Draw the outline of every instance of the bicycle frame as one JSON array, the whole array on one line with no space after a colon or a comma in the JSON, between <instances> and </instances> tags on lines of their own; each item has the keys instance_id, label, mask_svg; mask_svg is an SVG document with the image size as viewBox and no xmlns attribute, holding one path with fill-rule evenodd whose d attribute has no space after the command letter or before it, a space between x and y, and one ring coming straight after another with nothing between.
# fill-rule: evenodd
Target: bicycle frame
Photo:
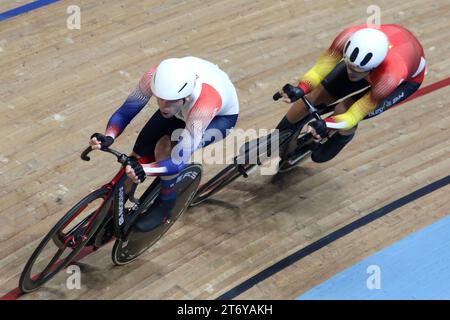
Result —
<instances>
[{"instance_id":1,"label":"bicycle frame","mask_svg":"<svg viewBox=\"0 0 450 320\"><path fill-rule=\"evenodd\" d=\"M251 153L257 154L257 160L255 164L259 165L263 164L259 157L267 155L271 158L270 151L270 147L273 142L278 143L280 147L289 141L296 132L302 128L305 124L313 118L317 120L322 120L321 115L325 114L331 111L335 104L332 104L327 106L323 106L320 110L311 103L308 98L304 96L302 99L304 102L309 113L309 115L288 127L279 131L278 137L278 141L272 141L273 134L270 134L263 138L257 138L255 144L250 147L245 146L244 152L235 157L234 163L245 178L248 176L242 169L242 164L245 163L242 159L247 159ZM309 135L302 138L305 140L312 138ZM261 150L265 150L265 152L260 152Z\"/></svg>"},{"instance_id":2,"label":"bicycle frame","mask_svg":"<svg viewBox=\"0 0 450 320\"><path fill-rule=\"evenodd\" d=\"M125 204L128 198L133 204L133 209L139 205L139 201L134 196L137 184L133 184L128 195L126 195L124 190L125 182L128 178L125 172L125 168L123 166L110 182L103 185L102 188L109 190L108 194L105 197L105 199L91 219L91 222L95 220L101 210L107 210L112 209L113 228L114 236L117 238L125 238L127 230L124 230L123 226L125 222L125 214L124 216ZM108 147L100 150L110 153L116 156L119 163L125 166L128 162L130 158L126 155L109 148ZM90 157L87 156L93 150L89 147L82 153L81 158L85 161L90 161ZM95 233L97 234L99 230Z\"/></svg>"},{"instance_id":3,"label":"bicycle frame","mask_svg":"<svg viewBox=\"0 0 450 320\"><path fill-rule=\"evenodd\" d=\"M234 159L232 164L230 164L208 181L200 186L192 202L192 206L197 205L211 196L242 175L245 179L249 177L249 173L255 170L256 166L260 166L268 159L276 155L271 154L271 147L273 143L277 143L279 147L278 149L280 158L285 157L292 146L300 144L308 144L312 139L312 135L308 133L299 138L299 134L305 124L314 118L318 120L323 118L321 116L332 111L338 102L333 103L329 105L315 106L304 96L302 98L309 113L309 115L292 125L280 130L277 135L270 134L263 138L258 138L252 141L246 142ZM249 163L246 159L255 159L256 155L256 163Z\"/></svg>"},{"instance_id":4,"label":"bicycle frame","mask_svg":"<svg viewBox=\"0 0 450 320\"><path fill-rule=\"evenodd\" d=\"M23 293L34 291L52 278L61 270L70 263L81 259L111 241L115 240L112 253L113 262L118 265L129 263L157 241L170 227L174 223L167 223L148 233L138 232L134 234L132 226L136 218L151 206L159 191L160 182L157 177L141 196L142 206L134 196L137 184L133 183L129 189L126 183L128 177L125 173L125 167L136 160L109 148L105 148L101 150L115 155L122 167L110 182L90 193L73 206L51 229L43 238L27 262L21 274L19 286ZM201 166L197 164L192 164L183 170L186 171L177 182L182 201L178 205L177 214L172 218L174 222L188 206L198 187L201 176ZM58 250L49 259L37 260L52 241ZM65 230L75 218L86 212L86 216L67 231ZM81 158L87 162L91 159L86 155L93 150L89 147L82 153ZM43 271L34 272L33 268L37 262L42 265ZM129 199L133 204L130 211L126 212L125 204ZM72 250L65 255L66 249ZM95 203L91 208L90 203Z\"/></svg>"}]
</instances>

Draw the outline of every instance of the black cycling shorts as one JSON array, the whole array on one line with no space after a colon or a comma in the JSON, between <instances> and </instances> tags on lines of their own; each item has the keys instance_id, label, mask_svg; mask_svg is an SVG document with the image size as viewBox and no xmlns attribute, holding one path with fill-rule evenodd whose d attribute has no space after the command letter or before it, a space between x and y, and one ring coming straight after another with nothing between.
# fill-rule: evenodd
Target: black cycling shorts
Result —
<instances>
[{"instance_id":1,"label":"black cycling shorts","mask_svg":"<svg viewBox=\"0 0 450 320\"><path fill-rule=\"evenodd\" d=\"M186 125L184 121L174 116L170 118L164 118L158 109L149 120L139 134L134 146L133 151L139 156L147 158L152 158L154 155L154 150L159 139L165 135L171 136L174 131L178 129L183 129ZM237 122L238 114L233 115L221 115L215 116L208 126L206 130L211 129L219 130L224 138L229 132L229 130L233 128ZM210 144L216 142L213 135L210 140L205 141L205 138L202 142L202 147L205 147Z\"/></svg>"}]
</instances>

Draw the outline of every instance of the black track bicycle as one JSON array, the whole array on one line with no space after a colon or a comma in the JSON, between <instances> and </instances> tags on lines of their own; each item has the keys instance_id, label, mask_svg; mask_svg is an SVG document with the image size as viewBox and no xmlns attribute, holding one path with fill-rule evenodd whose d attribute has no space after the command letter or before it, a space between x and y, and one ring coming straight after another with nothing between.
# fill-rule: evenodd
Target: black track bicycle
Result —
<instances>
[{"instance_id":1,"label":"black track bicycle","mask_svg":"<svg viewBox=\"0 0 450 320\"><path fill-rule=\"evenodd\" d=\"M34 291L51 279L60 271L70 264L80 260L109 242L115 241L112 251L112 259L115 265L124 265L131 262L157 242L187 208L193 198L201 180L202 169L200 164L190 164L179 173L175 186L177 194L177 202L168 219L153 230L144 233L133 230L133 224L141 214L151 214L152 205L160 190L160 178L156 177L138 199L134 198L137 185L131 182L125 173L125 166L131 163L130 157L111 148L105 148L101 150L115 156L121 165L121 169L110 182L86 196L73 207L61 218L41 241L27 262L21 274L19 282L19 289L24 293ZM89 147L82 153L81 158L86 161L90 160L88 154L93 150Z\"/></svg>"},{"instance_id":2,"label":"black track bicycle","mask_svg":"<svg viewBox=\"0 0 450 320\"><path fill-rule=\"evenodd\" d=\"M233 163L230 164L208 181L200 186L190 205L195 206L205 201L214 194L218 192L233 181L240 177L248 178L249 174L259 166L275 155L271 155L272 145L278 145L278 154L281 159L278 165L278 172L285 172L297 166L311 151L311 147L313 140L312 134L305 133L303 129L307 123L314 119L321 119L332 112L336 104L314 106L306 96L301 97L309 111L309 115L296 123L286 128L279 130L278 134L270 134L265 137L256 139L246 143L241 148L239 154L233 159Z\"/></svg>"}]
</instances>

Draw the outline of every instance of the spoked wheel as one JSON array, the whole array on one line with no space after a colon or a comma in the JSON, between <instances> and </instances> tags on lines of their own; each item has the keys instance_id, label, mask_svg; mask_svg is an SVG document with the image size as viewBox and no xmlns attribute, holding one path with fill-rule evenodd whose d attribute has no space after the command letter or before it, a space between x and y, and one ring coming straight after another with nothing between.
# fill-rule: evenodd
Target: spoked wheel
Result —
<instances>
[{"instance_id":1,"label":"spoked wheel","mask_svg":"<svg viewBox=\"0 0 450 320\"><path fill-rule=\"evenodd\" d=\"M201 179L201 165L197 164L191 164L180 172L175 186L177 197L177 201L172 213L167 222L148 232L137 232L132 229L126 239L116 239L112 252L112 259L115 265L124 265L133 261L139 256L155 244L170 228L186 209L191 201L197 189ZM140 199L141 203L137 209L139 214L151 214L150 210L153 203L159 193L160 187L160 180L156 178Z\"/></svg>"},{"instance_id":2,"label":"spoked wheel","mask_svg":"<svg viewBox=\"0 0 450 320\"><path fill-rule=\"evenodd\" d=\"M192 201L190 206L195 206L201 203L211 196L219 191L227 185L242 175L247 173L253 169L256 168L256 164L247 164L237 165L233 164L228 166L221 171L215 176L199 188Z\"/></svg>"},{"instance_id":3,"label":"spoked wheel","mask_svg":"<svg viewBox=\"0 0 450 320\"><path fill-rule=\"evenodd\" d=\"M79 202L62 217L40 243L33 253L25 266L20 278L19 285L20 290L25 293L34 291L52 278L72 261L77 260L78 255L95 232L104 219L108 212L107 208L104 204L108 197L110 191L104 187L91 193Z\"/></svg>"}]
</instances>

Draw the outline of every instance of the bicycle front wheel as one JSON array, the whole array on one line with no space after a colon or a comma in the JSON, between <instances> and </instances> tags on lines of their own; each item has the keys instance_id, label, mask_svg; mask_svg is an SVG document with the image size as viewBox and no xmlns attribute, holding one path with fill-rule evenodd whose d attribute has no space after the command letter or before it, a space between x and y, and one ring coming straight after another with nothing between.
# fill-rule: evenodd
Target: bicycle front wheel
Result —
<instances>
[{"instance_id":1,"label":"bicycle front wheel","mask_svg":"<svg viewBox=\"0 0 450 320\"><path fill-rule=\"evenodd\" d=\"M61 270L73 261L77 260L77 256L98 228L108 212L108 207L103 205L109 198L110 189L102 188L91 193L80 201L63 216L43 239L35 250L23 269L19 282L19 287L22 292L26 293L31 292L37 289L56 275Z\"/></svg>"}]
</instances>

